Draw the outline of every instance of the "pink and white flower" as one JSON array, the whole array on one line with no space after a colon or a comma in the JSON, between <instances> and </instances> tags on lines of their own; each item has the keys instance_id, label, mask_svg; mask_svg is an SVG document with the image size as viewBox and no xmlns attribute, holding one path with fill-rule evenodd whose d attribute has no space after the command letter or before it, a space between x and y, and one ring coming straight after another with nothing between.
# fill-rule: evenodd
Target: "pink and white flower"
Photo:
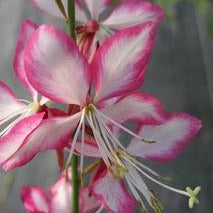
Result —
<instances>
[{"instance_id":1,"label":"pink and white flower","mask_svg":"<svg viewBox=\"0 0 213 213\"><path fill-rule=\"evenodd\" d=\"M41 125L29 138L30 143L36 144L36 148L41 143L37 136L42 133L46 135L42 137L42 143L44 146L46 138L49 141L53 140L54 146L61 144L61 135L67 136L75 126L76 129L68 162L72 156L80 131L82 132L81 142L83 150L85 135L85 122L87 122L91 129L102 154L102 157L107 166L111 166L111 164L114 160L114 148L121 144L114 136L108 125L117 126L138 138L142 141L147 141L119 124L125 120L135 120L138 122L161 122L165 119L161 104L154 98L148 95L141 93L135 93L134 91L141 86L153 43L155 32L155 25L150 22L121 31L108 38L98 50L90 66L84 57L80 52L78 48L70 37L53 27L45 25L38 28L33 34L27 46L25 53L25 65L27 72L27 76L30 82L38 92L53 101L61 103L78 105L80 109L79 112L70 117L62 118L56 124L50 120L46 122L45 131ZM91 95L91 82L93 78L95 95ZM109 104L117 98L116 102ZM121 109L123 114L118 113ZM119 95L123 97L118 99ZM111 109L113 105L114 110Z\"/></svg>"},{"instance_id":2,"label":"pink and white flower","mask_svg":"<svg viewBox=\"0 0 213 213\"><path fill-rule=\"evenodd\" d=\"M34 23L28 20L23 22L20 31L19 38L17 44L16 52L14 62L14 67L15 73L18 78L31 95L32 97L32 101L17 98L7 85L0 80L0 123L1 127L0 136L1 136L0 143L0 164L4 169L4 163L20 148L23 143L25 139L36 127L40 125L44 117L44 113L40 112L40 108L47 102L47 98L43 97L39 97L37 92L31 85L28 80L26 76L23 58L26 44L30 37L32 33L36 30L38 26Z\"/></svg>"},{"instance_id":3,"label":"pink and white flower","mask_svg":"<svg viewBox=\"0 0 213 213\"><path fill-rule=\"evenodd\" d=\"M57 213L61 212L66 213L70 213L72 209L72 183L71 179L67 181L64 172L61 177L47 192L44 188L37 186L30 186L22 188L21 193L21 198L24 204L24 206L27 212L34 213L42 212L43 213ZM98 209L101 205L95 198L91 193L89 188L80 188L79 207L79 213L84 213L94 211Z\"/></svg>"},{"instance_id":4,"label":"pink and white flower","mask_svg":"<svg viewBox=\"0 0 213 213\"><path fill-rule=\"evenodd\" d=\"M61 116L61 111L54 109L49 109L45 104L47 103L48 99L43 96L40 97L38 93L31 85L26 75L24 64L24 53L26 45L28 41L32 34L38 27L35 23L29 20L23 21L20 31L19 38L17 44L16 52L14 62L14 70L16 75L23 85L28 91L32 97L32 101L29 101L22 99L17 98L6 84L0 81L0 122L1 128L0 137L1 135L0 144L0 164L3 169L9 170L21 164L13 164L13 166L9 166L10 161L14 156L18 155L21 151L25 150L28 154L31 154L30 158L28 158L28 162L31 158L32 160L32 153L29 146L27 149L25 141L32 132L40 125L45 125L44 119L48 117ZM44 149L49 149L45 147Z\"/></svg>"},{"instance_id":5,"label":"pink and white flower","mask_svg":"<svg viewBox=\"0 0 213 213\"><path fill-rule=\"evenodd\" d=\"M77 35L79 35L78 41L81 52L91 61L91 60L99 45L101 45L106 38L113 34L117 31L142 24L148 22L158 23L162 19L163 13L160 7L149 2L137 0L127 0L122 2L116 6L112 8L112 0L76 0L76 7ZM60 11L55 1L49 0L31 0L34 6L54 16L63 18L64 16ZM65 9L67 5L67 0L62 0ZM103 13L108 10L111 10L109 14L104 16ZM65 14L65 20L67 17Z\"/></svg>"},{"instance_id":6,"label":"pink and white flower","mask_svg":"<svg viewBox=\"0 0 213 213\"><path fill-rule=\"evenodd\" d=\"M40 106L46 103L47 99L43 97L39 100L38 94L34 88L30 84L26 76L23 59L24 51L26 44L32 33L36 30L38 26L34 23L28 20L23 22L20 31L19 38L17 44L16 52L14 62L14 67L15 73L18 78L31 95L32 97L32 101L22 99L18 99L6 84L1 81L0 82L0 125L3 125L10 121L10 125L7 125L0 133L1 136L5 135L16 123L26 117L34 114L38 112Z\"/></svg>"},{"instance_id":7,"label":"pink and white flower","mask_svg":"<svg viewBox=\"0 0 213 213\"><path fill-rule=\"evenodd\" d=\"M197 119L184 113L176 113L172 114L168 114L166 120L160 124L142 124L138 130L137 134L149 141L154 141L150 144L144 143L134 137L127 147L122 149L118 148L116 151L117 163L114 162L110 168L106 168L100 167L98 171L98 177L93 181L92 188L93 193L97 198L106 207L104 208L117 209L122 208L122 201L126 200L122 191L125 190L124 181L135 198L141 205L144 210L147 210L146 203L148 203L156 212L160 212L161 205L151 190L147 186L144 181L144 178L174 192L187 196L189 199L189 207L192 208L194 203L198 203L197 195L200 190L200 187L196 187L194 191L187 187L186 191L177 189L166 184L162 181L163 179L160 175L144 164L143 161L138 161L137 158L149 159L157 161L171 161L176 157L197 133L201 126L201 122ZM101 154L97 146L93 143L86 142L87 149L84 150L84 155L92 157L101 157ZM79 144L75 147L79 153L81 150ZM141 195L145 198L146 202L139 196ZM126 206L125 209L129 209Z\"/></svg>"},{"instance_id":8,"label":"pink and white flower","mask_svg":"<svg viewBox=\"0 0 213 213\"><path fill-rule=\"evenodd\" d=\"M104 164L102 163L101 162L93 174L91 180L90 184L90 188L91 192L94 196L102 205L102 206L110 212L119 213L125 213L134 212L135 207L136 205L136 201L129 193L127 189L124 184L123 180L119 178L116 179L110 172L107 172L107 170Z\"/></svg>"}]
</instances>

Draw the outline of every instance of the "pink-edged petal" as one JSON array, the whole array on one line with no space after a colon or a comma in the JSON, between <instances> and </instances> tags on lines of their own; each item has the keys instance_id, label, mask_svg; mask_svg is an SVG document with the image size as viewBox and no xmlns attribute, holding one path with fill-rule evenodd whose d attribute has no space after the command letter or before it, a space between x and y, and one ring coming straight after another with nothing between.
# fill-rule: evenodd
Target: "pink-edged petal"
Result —
<instances>
[{"instance_id":1,"label":"pink-edged petal","mask_svg":"<svg viewBox=\"0 0 213 213\"><path fill-rule=\"evenodd\" d=\"M45 113L40 113L25 118L21 120L17 123L15 125L9 132L9 133L4 136L4 137L0 139L0 165L4 165L4 164L19 148L22 144L26 138L41 122L43 118L44 114Z\"/></svg>"},{"instance_id":2,"label":"pink-edged petal","mask_svg":"<svg viewBox=\"0 0 213 213\"><path fill-rule=\"evenodd\" d=\"M96 20L98 19L100 14L111 4L113 0L84 0L85 3L90 13L91 17L91 19L96 19Z\"/></svg>"},{"instance_id":3,"label":"pink-edged petal","mask_svg":"<svg viewBox=\"0 0 213 213\"><path fill-rule=\"evenodd\" d=\"M95 141L92 140L94 139L85 139L85 142L83 147L81 143L82 142L77 142L75 146L75 149L77 152L86 156L98 158L101 158L102 156L100 152L98 147L97 146Z\"/></svg>"},{"instance_id":4,"label":"pink-edged petal","mask_svg":"<svg viewBox=\"0 0 213 213\"><path fill-rule=\"evenodd\" d=\"M14 168L25 164L34 158L35 155L39 152L51 149L57 149L64 148L67 144L74 128L75 128L80 118L81 114L82 113L78 113L72 116L62 117L57 117L44 120L25 140L21 146L2 166L5 171L10 170Z\"/></svg>"},{"instance_id":5,"label":"pink-edged petal","mask_svg":"<svg viewBox=\"0 0 213 213\"><path fill-rule=\"evenodd\" d=\"M174 159L184 148L187 143L189 143L192 138L197 134L201 127L201 121L196 118L184 113L177 113L168 115L168 119L163 124L157 125L146 125L142 126L138 133L143 139L150 141L155 141L155 143L147 144L137 140L133 140L129 145L127 149L129 153L135 156L146 158L159 161L169 161Z\"/></svg>"},{"instance_id":6,"label":"pink-edged petal","mask_svg":"<svg viewBox=\"0 0 213 213\"><path fill-rule=\"evenodd\" d=\"M55 1L56 0L30 0L34 7L35 7L41 10L42 11L47 13L53 16L60 18L64 18L63 14L60 11ZM88 20L84 11L82 7L79 2L79 0L76 0L76 5L75 9L76 13L76 20L84 23ZM61 0L64 6L64 7L67 14L67 0Z\"/></svg>"},{"instance_id":7,"label":"pink-edged petal","mask_svg":"<svg viewBox=\"0 0 213 213\"><path fill-rule=\"evenodd\" d=\"M15 113L19 111L25 107L25 105L20 101L17 98L11 90L4 82L0 81L0 122L5 119L7 119L10 115Z\"/></svg>"},{"instance_id":8,"label":"pink-edged petal","mask_svg":"<svg viewBox=\"0 0 213 213\"><path fill-rule=\"evenodd\" d=\"M72 204L71 193L72 195L72 186L70 181L67 182L65 177L63 174L62 176L58 182L50 188L49 192L51 196L50 207L50 212L53 213L57 213L61 212L65 213L69 213L71 212Z\"/></svg>"},{"instance_id":9,"label":"pink-edged petal","mask_svg":"<svg viewBox=\"0 0 213 213\"><path fill-rule=\"evenodd\" d=\"M35 100L36 99L37 93L33 87L31 85L28 80L26 76L24 65L24 50L28 41L32 34L38 27L38 25L33 22L29 20L25 20L22 24L20 29L19 36L16 48L16 51L13 64L14 70L17 76L23 84L28 90Z\"/></svg>"},{"instance_id":10,"label":"pink-edged petal","mask_svg":"<svg viewBox=\"0 0 213 213\"><path fill-rule=\"evenodd\" d=\"M33 213L49 213L48 204L48 198L46 193L44 189L40 187L36 186L29 186L31 187L26 187L22 188L21 193L21 198L24 204L25 209L30 212Z\"/></svg>"},{"instance_id":11,"label":"pink-edged petal","mask_svg":"<svg viewBox=\"0 0 213 213\"><path fill-rule=\"evenodd\" d=\"M51 26L45 25L41 25L33 34L26 48L25 55L25 66L27 71L27 75L29 80L36 90L46 97L54 101L63 103L72 104L76 104L81 105L85 103L91 79L89 68L88 64L86 60L79 51L77 46L71 38L63 32Z\"/></svg>"},{"instance_id":12,"label":"pink-edged petal","mask_svg":"<svg viewBox=\"0 0 213 213\"><path fill-rule=\"evenodd\" d=\"M94 211L100 207L100 203L98 201L92 194L90 188L82 188L80 192L80 212L83 213L90 212Z\"/></svg>"},{"instance_id":13,"label":"pink-edged petal","mask_svg":"<svg viewBox=\"0 0 213 213\"><path fill-rule=\"evenodd\" d=\"M105 99L114 97L125 94L140 87L142 82L144 78L144 74L150 55L153 44L154 37L156 29L155 25L152 23L147 23L142 25L134 27L120 31L112 36L106 40L98 50L91 65L93 73L95 87L96 93L95 101L97 102Z\"/></svg>"},{"instance_id":14,"label":"pink-edged petal","mask_svg":"<svg viewBox=\"0 0 213 213\"><path fill-rule=\"evenodd\" d=\"M151 96L147 94L143 93L133 93L131 94L126 96L120 99L115 103L112 105L102 109L101 110L103 114L120 123L127 120L132 120L139 123L143 122L143 123L147 124L160 123L164 121L166 116L164 112L163 108L161 104L158 100Z\"/></svg>"},{"instance_id":15,"label":"pink-edged petal","mask_svg":"<svg viewBox=\"0 0 213 213\"><path fill-rule=\"evenodd\" d=\"M102 204L107 209L113 212L118 213L127 213L134 212L135 203L134 199L130 196L122 181L123 180L115 179L108 171L105 176L100 179L97 180L92 187L92 191L94 195Z\"/></svg>"},{"instance_id":16,"label":"pink-edged petal","mask_svg":"<svg viewBox=\"0 0 213 213\"><path fill-rule=\"evenodd\" d=\"M68 181L66 180L66 176L64 172L59 180L59 181L50 188L49 193L51 198L50 201L50 212L53 213L57 213L61 212L66 213L70 213L72 208L72 196L71 198L72 192L72 184L70 180ZM81 188L80 190L79 205L79 213L83 213L91 211L98 208L100 205L90 191L89 188ZM69 175L71 174L70 172Z\"/></svg>"},{"instance_id":17,"label":"pink-edged petal","mask_svg":"<svg viewBox=\"0 0 213 213\"><path fill-rule=\"evenodd\" d=\"M149 2L138 0L126 0L113 9L112 13L102 22L102 24L113 29L118 30L138 25L147 22L151 22L149 21L156 23L160 21L162 19L163 15L163 11L160 7Z\"/></svg>"}]
</instances>

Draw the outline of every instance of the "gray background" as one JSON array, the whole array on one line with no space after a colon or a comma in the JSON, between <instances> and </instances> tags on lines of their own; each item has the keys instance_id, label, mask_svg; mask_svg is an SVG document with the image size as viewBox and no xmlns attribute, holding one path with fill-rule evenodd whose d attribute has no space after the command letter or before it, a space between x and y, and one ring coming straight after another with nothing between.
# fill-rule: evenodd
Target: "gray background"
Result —
<instances>
[{"instance_id":1,"label":"gray background","mask_svg":"<svg viewBox=\"0 0 213 213\"><path fill-rule=\"evenodd\" d=\"M172 182L181 187L187 185L193 186L202 185L202 191L200 195L200 204L191 211L187 208L187 204L186 199L180 196L159 188L157 193L165 207L165 213L186 213L190 212L201 213L209 213L213 212L213 160L212 156L213 150L213 48L213 39L208 36L206 22L208 15L199 15L190 3L180 3L173 8L174 21L164 21L161 25L159 29L154 49L146 77L145 84L142 89L161 100L168 112L183 111L194 115L200 118L203 122L203 128L198 137L187 147L179 158L169 164L152 163L152 167L162 174L172 177ZM39 23L51 23L63 28L63 22L43 14L33 9L27 0L0 0L0 78L10 85L19 97L27 97L28 95L16 78L13 72L12 63L19 27L21 23L25 18L29 18ZM10 173L6 173L0 169L0 213L19 213L24 212L22 204L19 197L20 188L25 185L34 184L41 184L47 188L54 183L58 175L56 167L56 157L53 151L39 154L31 163Z\"/></svg>"}]
</instances>

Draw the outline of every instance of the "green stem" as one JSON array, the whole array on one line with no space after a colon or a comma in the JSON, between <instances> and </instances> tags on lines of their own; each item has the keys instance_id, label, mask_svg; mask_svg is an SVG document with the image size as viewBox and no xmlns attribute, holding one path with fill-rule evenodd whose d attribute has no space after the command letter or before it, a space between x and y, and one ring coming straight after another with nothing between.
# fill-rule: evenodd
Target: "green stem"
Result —
<instances>
[{"instance_id":1,"label":"green stem","mask_svg":"<svg viewBox=\"0 0 213 213\"><path fill-rule=\"evenodd\" d=\"M68 28L70 36L72 36L73 39L76 40L75 27L75 0L68 0Z\"/></svg>"},{"instance_id":2,"label":"green stem","mask_svg":"<svg viewBox=\"0 0 213 213\"><path fill-rule=\"evenodd\" d=\"M72 167L72 213L78 213L79 211L79 185L78 168L78 156L74 155L73 155L71 163Z\"/></svg>"},{"instance_id":3,"label":"green stem","mask_svg":"<svg viewBox=\"0 0 213 213\"><path fill-rule=\"evenodd\" d=\"M79 186L78 167L78 158L75 154L74 156L73 154L71 162L72 170L72 213L78 213L79 211ZM68 0L68 6L67 4L68 10L68 28L70 36L74 39L72 40L76 40L75 27L75 0Z\"/></svg>"}]
</instances>

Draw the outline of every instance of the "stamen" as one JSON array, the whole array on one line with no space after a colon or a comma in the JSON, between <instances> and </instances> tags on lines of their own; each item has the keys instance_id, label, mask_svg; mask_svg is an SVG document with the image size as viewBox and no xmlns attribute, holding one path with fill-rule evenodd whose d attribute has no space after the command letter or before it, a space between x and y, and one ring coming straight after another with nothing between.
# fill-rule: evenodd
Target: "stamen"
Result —
<instances>
[{"instance_id":1,"label":"stamen","mask_svg":"<svg viewBox=\"0 0 213 213\"><path fill-rule=\"evenodd\" d=\"M106 144L109 150L112 154L113 155L111 159L112 163L112 166L108 168L115 177L116 178L123 178L126 172L128 172L128 170L125 166L121 160L117 151L115 151L117 148L117 144L112 138L116 139L115 138L113 134L102 121L102 118L101 121L96 113L94 113L94 119L95 125L99 127L98 130L99 128L100 135L104 138L103 142L106 142Z\"/></svg>"},{"instance_id":2,"label":"stamen","mask_svg":"<svg viewBox=\"0 0 213 213\"><path fill-rule=\"evenodd\" d=\"M10 124L3 128L0 132L0 136L4 136L14 125L24 117L25 117L25 113L26 113L28 109L25 106L25 108L18 110L12 113L8 117L4 119L0 122L0 126L13 119L16 119L14 120L10 123Z\"/></svg>"},{"instance_id":3,"label":"stamen","mask_svg":"<svg viewBox=\"0 0 213 213\"><path fill-rule=\"evenodd\" d=\"M134 184L133 180L130 176L130 173L128 173L125 178L130 189L133 195L138 201L140 205L141 210L142 212L146 212L147 211L146 207L144 203L140 197L140 196L137 190L136 189L138 188L137 184ZM147 198L147 202L151 205L151 204ZM144 197L146 196L142 193ZM141 180L139 177L139 181ZM146 188L145 189L146 191Z\"/></svg>"},{"instance_id":4,"label":"stamen","mask_svg":"<svg viewBox=\"0 0 213 213\"><path fill-rule=\"evenodd\" d=\"M150 180L159 185L171 191L175 192L179 194L185 195L185 196L189 197L189 194L185 191L177 189L173 187L172 187L160 182L149 175L145 172L139 167L130 160L125 156L122 157L124 158L142 174Z\"/></svg>"},{"instance_id":5,"label":"stamen","mask_svg":"<svg viewBox=\"0 0 213 213\"><path fill-rule=\"evenodd\" d=\"M135 161L134 163L141 167L142 168L150 173L158 178L162 179L162 177L156 172L147 166L136 160Z\"/></svg>"},{"instance_id":6,"label":"stamen","mask_svg":"<svg viewBox=\"0 0 213 213\"><path fill-rule=\"evenodd\" d=\"M119 141L115 136L111 130L109 128L104 122L102 118L101 119L101 115L100 117L97 113L95 114L100 122L104 127L106 130L106 132L111 139L112 141L113 142L119 146L125 151L126 151L126 149Z\"/></svg>"},{"instance_id":7,"label":"stamen","mask_svg":"<svg viewBox=\"0 0 213 213\"><path fill-rule=\"evenodd\" d=\"M105 128L104 130L103 125L99 125L101 124L97 118L97 116L96 118L94 113L94 118L95 118L94 120L95 124L98 128L101 136L103 137L105 142L106 142L106 144L109 149L112 154L113 152L113 155L116 155L114 151L115 147L112 147L112 145L113 144L114 145L113 143L112 142L112 144L111 144L106 133Z\"/></svg>"},{"instance_id":8,"label":"stamen","mask_svg":"<svg viewBox=\"0 0 213 213\"><path fill-rule=\"evenodd\" d=\"M76 144L79 133L84 119L85 117L85 107L82 111L82 113L80 121L75 132L75 135L74 135L70 151L66 164L66 168L68 168L69 165L73 154L74 152L75 144Z\"/></svg>"},{"instance_id":9,"label":"stamen","mask_svg":"<svg viewBox=\"0 0 213 213\"><path fill-rule=\"evenodd\" d=\"M84 161L84 152L85 138L85 121L83 120L82 124L82 128L81 143L81 152L80 165L80 169L81 175L83 173Z\"/></svg>"},{"instance_id":10,"label":"stamen","mask_svg":"<svg viewBox=\"0 0 213 213\"><path fill-rule=\"evenodd\" d=\"M189 208L190 208L192 209L194 205L194 204L198 204L199 202L198 198L197 200L197 195L198 195L201 189L200 185L199 187L198 185L193 191L190 187L186 187L186 191L187 191L189 198L190 196L188 203Z\"/></svg>"},{"instance_id":11,"label":"stamen","mask_svg":"<svg viewBox=\"0 0 213 213\"><path fill-rule=\"evenodd\" d=\"M156 143L156 141L154 140L147 140L142 138L141 140L145 143L150 144Z\"/></svg>"},{"instance_id":12,"label":"stamen","mask_svg":"<svg viewBox=\"0 0 213 213\"><path fill-rule=\"evenodd\" d=\"M107 147L106 147L104 142L99 133L96 129L95 125L94 125L91 113L89 113L88 116L86 116L88 122L91 127L92 130L97 144L99 148L99 150L101 153L102 157L104 161L108 168L109 166L110 168L111 164L109 160L110 154L108 151Z\"/></svg>"},{"instance_id":13,"label":"stamen","mask_svg":"<svg viewBox=\"0 0 213 213\"><path fill-rule=\"evenodd\" d=\"M161 203L159 201L155 196L152 196L151 201L152 206L154 207L156 213L162 213L163 211L163 207Z\"/></svg>"},{"instance_id":14,"label":"stamen","mask_svg":"<svg viewBox=\"0 0 213 213\"><path fill-rule=\"evenodd\" d=\"M126 179L128 185L133 195L136 199L137 200L141 200L140 197L140 196L133 184L132 185L131 179L128 175L127 173L125 180Z\"/></svg>"},{"instance_id":15,"label":"stamen","mask_svg":"<svg viewBox=\"0 0 213 213\"><path fill-rule=\"evenodd\" d=\"M22 114L27 111L27 108L25 107L21 109L20 109L16 111L15 111L6 117L4 118L0 121L0 125L1 125L7 122L13 118L21 114Z\"/></svg>"},{"instance_id":16,"label":"stamen","mask_svg":"<svg viewBox=\"0 0 213 213\"><path fill-rule=\"evenodd\" d=\"M152 144L157 142L153 140L150 140L152 141L145 139L141 138L141 137L128 129L120 124L109 117L105 115L100 111L96 109L97 113L99 113L104 119L109 121L115 125L116 126L123 130L129 134L145 143Z\"/></svg>"}]
</instances>

